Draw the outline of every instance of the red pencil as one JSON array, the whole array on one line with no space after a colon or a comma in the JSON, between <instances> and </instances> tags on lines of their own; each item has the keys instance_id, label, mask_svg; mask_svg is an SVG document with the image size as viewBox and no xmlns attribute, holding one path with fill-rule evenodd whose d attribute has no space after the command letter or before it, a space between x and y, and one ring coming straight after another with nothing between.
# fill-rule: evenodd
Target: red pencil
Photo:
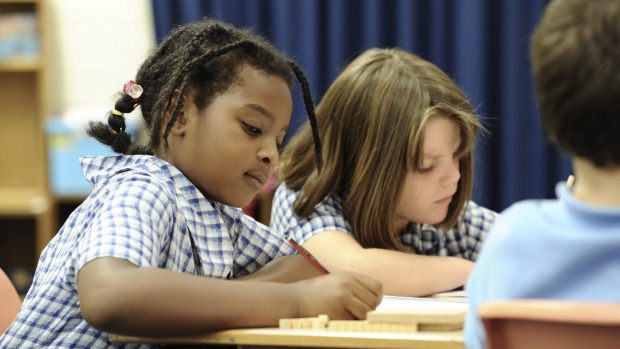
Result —
<instances>
[{"instance_id":1,"label":"red pencil","mask_svg":"<svg viewBox=\"0 0 620 349\"><path fill-rule=\"evenodd\" d=\"M301 255L324 275L329 274L328 270L320 264L316 258L310 254L311 253L301 246L295 241L290 237L286 239L298 252Z\"/></svg>"}]
</instances>

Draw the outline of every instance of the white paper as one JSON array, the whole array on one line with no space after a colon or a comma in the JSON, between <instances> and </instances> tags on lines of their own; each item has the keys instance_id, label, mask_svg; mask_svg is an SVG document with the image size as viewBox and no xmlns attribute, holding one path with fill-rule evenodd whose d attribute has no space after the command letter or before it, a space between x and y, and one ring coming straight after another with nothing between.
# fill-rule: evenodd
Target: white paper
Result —
<instances>
[{"instance_id":1,"label":"white paper","mask_svg":"<svg viewBox=\"0 0 620 349\"><path fill-rule=\"evenodd\" d=\"M381 311L402 311L422 309L446 309L458 311L467 311L469 304L463 301L454 301L442 299L408 297L384 296L382 301L379 305L376 310Z\"/></svg>"}]
</instances>

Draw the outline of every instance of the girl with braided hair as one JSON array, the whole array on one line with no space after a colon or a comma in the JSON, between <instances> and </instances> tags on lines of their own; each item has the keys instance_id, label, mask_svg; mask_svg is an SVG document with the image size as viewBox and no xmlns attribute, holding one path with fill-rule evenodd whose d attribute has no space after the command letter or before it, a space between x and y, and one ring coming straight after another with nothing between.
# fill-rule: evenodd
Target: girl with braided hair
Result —
<instances>
[{"instance_id":1,"label":"girl with braided hair","mask_svg":"<svg viewBox=\"0 0 620 349\"><path fill-rule=\"evenodd\" d=\"M264 39L247 30L209 19L175 28L139 69L136 80L126 83L106 123L90 123L88 133L123 155L81 159L84 174L94 187L93 192L70 216L58 234L43 251L34 280L17 318L0 341L2 348L48 347L83 348L123 347L110 342L109 333L144 336L173 336L194 334L226 328L275 326L280 318L316 316L323 313L337 319L364 318L368 310L374 309L381 299L381 284L368 277L352 273L338 273L322 276L283 239L247 216L238 208L248 203L273 172L292 112L291 90L294 76L300 81L310 122L316 125L309 89L301 69ZM139 104L150 135L148 145L138 144L126 133L124 119ZM316 166L321 167L319 136L315 131ZM130 347L151 347L144 344Z\"/></svg>"}]
</instances>

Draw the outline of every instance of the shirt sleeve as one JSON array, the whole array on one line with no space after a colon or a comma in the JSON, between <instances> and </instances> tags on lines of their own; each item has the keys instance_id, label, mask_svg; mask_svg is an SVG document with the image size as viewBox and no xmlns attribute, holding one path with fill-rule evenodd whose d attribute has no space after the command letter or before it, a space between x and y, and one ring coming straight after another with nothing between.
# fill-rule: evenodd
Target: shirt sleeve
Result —
<instances>
[{"instance_id":1,"label":"shirt sleeve","mask_svg":"<svg viewBox=\"0 0 620 349\"><path fill-rule=\"evenodd\" d=\"M352 230L348 221L343 217L341 200L334 196L330 196L321 201L309 215L305 218L301 218L293 212L293 205L297 197L298 193L287 188L283 182L276 190L272 207L271 226L274 232L286 237L291 236L297 243L302 244L314 235L324 231L340 231L352 235Z\"/></svg>"},{"instance_id":2,"label":"shirt sleeve","mask_svg":"<svg viewBox=\"0 0 620 349\"><path fill-rule=\"evenodd\" d=\"M460 234L464 240L467 250L471 251L468 259L475 261L480 251L490 229L498 215L496 212L478 205L471 200L466 207L463 216L462 222L459 222L457 228L460 232Z\"/></svg>"},{"instance_id":3,"label":"shirt sleeve","mask_svg":"<svg viewBox=\"0 0 620 349\"><path fill-rule=\"evenodd\" d=\"M279 257L296 253L295 249L289 244L281 234L274 233L266 226L256 221L251 217L244 214L242 210L224 205L222 209L230 228L228 232L235 232L234 241L234 259L233 276L237 277L249 274L257 270L269 262Z\"/></svg>"},{"instance_id":4,"label":"shirt sleeve","mask_svg":"<svg viewBox=\"0 0 620 349\"><path fill-rule=\"evenodd\" d=\"M102 257L113 257L126 260L140 267L147 267L158 266L158 259L166 241L169 241L169 236L174 218L173 212L175 205L174 197L161 181L155 180L147 175L128 172L119 174L113 177L94 195L90 199L95 201L92 205L89 220L85 225L84 232L76 250L77 258L77 271L89 261Z\"/></svg>"}]
</instances>

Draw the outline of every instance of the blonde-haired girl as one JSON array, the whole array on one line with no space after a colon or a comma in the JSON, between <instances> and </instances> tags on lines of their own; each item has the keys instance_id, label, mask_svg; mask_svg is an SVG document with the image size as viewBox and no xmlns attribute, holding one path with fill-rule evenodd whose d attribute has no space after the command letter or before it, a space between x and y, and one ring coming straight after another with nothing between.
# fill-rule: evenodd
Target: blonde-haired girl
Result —
<instances>
[{"instance_id":1,"label":"blonde-haired girl","mask_svg":"<svg viewBox=\"0 0 620 349\"><path fill-rule=\"evenodd\" d=\"M411 53L398 49L370 49L352 61L336 79L322 99L316 111L323 147L324 167L318 172L314 159L311 128L307 125L292 139L283 152L278 172L281 183L275 194L271 223L273 229L294 239L308 250L330 271L345 270L360 272L382 280L385 294L419 296L458 288L464 284L488 230L497 214L470 201L473 183L473 152L476 136L482 127L474 110L462 92L446 74L433 64Z\"/></svg>"}]
</instances>

